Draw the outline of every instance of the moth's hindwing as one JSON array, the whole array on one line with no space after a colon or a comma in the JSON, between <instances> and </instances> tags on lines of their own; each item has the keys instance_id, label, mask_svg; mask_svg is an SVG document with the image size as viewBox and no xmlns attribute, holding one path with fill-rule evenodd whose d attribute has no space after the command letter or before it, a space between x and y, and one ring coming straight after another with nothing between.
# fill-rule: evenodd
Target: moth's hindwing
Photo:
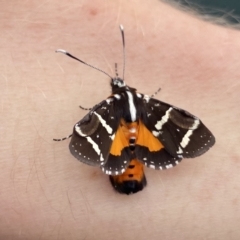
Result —
<instances>
[{"instance_id":1,"label":"moth's hindwing","mask_svg":"<svg viewBox=\"0 0 240 240\"><path fill-rule=\"evenodd\" d=\"M170 168L176 165L181 161L182 157L180 156L174 156L170 154L160 140L154 136L150 130L141 122L143 121L139 121L138 136L135 147L135 152L136 158L142 161L146 166L154 169L158 169L162 170L165 169Z\"/></svg>"},{"instance_id":2,"label":"moth's hindwing","mask_svg":"<svg viewBox=\"0 0 240 240\"><path fill-rule=\"evenodd\" d=\"M127 138L126 140L126 138L122 127L120 123L119 126L117 130L113 141L111 146L110 151L108 158L106 162L101 168L103 172L109 175L118 175L123 173L129 164L130 161L133 157L131 152L129 148L129 143Z\"/></svg>"}]
</instances>

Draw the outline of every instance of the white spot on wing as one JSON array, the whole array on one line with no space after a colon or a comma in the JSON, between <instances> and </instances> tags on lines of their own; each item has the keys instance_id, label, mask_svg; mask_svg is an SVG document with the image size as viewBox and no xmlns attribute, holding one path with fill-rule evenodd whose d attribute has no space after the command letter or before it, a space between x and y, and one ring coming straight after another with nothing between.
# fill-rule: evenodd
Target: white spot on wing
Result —
<instances>
[{"instance_id":1,"label":"white spot on wing","mask_svg":"<svg viewBox=\"0 0 240 240\"><path fill-rule=\"evenodd\" d=\"M153 169L155 169L155 165L150 164L149 167Z\"/></svg>"},{"instance_id":2,"label":"white spot on wing","mask_svg":"<svg viewBox=\"0 0 240 240\"><path fill-rule=\"evenodd\" d=\"M154 131L152 131L152 134L156 137L158 137L159 136L161 132L159 131L160 132Z\"/></svg>"},{"instance_id":3,"label":"white spot on wing","mask_svg":"<svg viewBox=\"0 0 240 240\"><path fill-rule=\"evenodd\" d=\"M166 166L167 170L168 169L173 167L173 165L171 164L167 165Z\"/></svg>"}]
</instances>

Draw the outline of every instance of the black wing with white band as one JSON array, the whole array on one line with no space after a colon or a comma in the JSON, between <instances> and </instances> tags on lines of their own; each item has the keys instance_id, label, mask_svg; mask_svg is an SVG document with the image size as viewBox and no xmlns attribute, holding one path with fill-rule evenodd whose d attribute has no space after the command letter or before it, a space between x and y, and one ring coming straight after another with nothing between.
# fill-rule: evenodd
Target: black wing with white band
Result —
<instances>
[{"instance_id":1,"label":"black wing with white band","mask_svg":"<svg viewBox=\"0 0 240 240\"><path fill-rule=\"evenodd\" d=\"M82 120L75 124L72 137L69 146L70 152L79 160L87 164L97 166L101 166L105 164L108 158L111 146L113 141L115 137L115 133L119 124L119 120L115 119L114 112L114 105L111 103L115 100L112 98L108 98L95 106Z\"/></svg>"},{"instance_id":2,"label":"black wing with white band","mask_svg":"<svg viewBox=\"0 0 240 240\"><path fill-rule=\"evenodd\" d=\"M209 148L213 146L215 142L215 139L213 135L206 126L202 123L200 119L186 111L155 99L145 96L143 102L144 100L144 107L146 112L146 116L142 119L145 125L152 133L163 145L169 154L177 158L191 158L199 156L206 152Z\"/></svg>"}]
</instances>

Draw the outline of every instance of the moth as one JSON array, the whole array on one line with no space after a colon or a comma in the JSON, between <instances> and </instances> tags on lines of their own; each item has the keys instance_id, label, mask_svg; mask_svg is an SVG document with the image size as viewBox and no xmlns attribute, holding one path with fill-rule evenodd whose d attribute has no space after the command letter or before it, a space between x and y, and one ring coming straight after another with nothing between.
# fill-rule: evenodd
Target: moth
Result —
<instances>
[{"instance_id":1,"label":"moth","mask_svg":"<svg viewBox=\"0 0 240 240\"><path fill-rule=\"evenodd\" d=\"M200 119L188 112L184 110L164 102L158 100L151 96L140 93L134 88L127 85L124 80L125 64L125 43L124 30L122 25L120 25L123 47L124 64L123 71L123 78L118 77L117 70L114 78L105 72L83 61L64 50L60 49L56 51L66 55L86 65L101 71L111 79L111 87L112 91L111 95L90 109L86 116L74 125L72 134L67 137L60 139L53 139L56 141L61 141L71 137L69 148L72 155L80 161L89 165L100 167L105 174L109 175L111 184L118 192L128 194L135 193L143 189L147 183L144 171L144 166L154 169L159 170L169 169L179 164L183 158L192 158L200 156L210 149L215 144L215 138L208 128L204 125Z\"/></svg>"}]
</instances>

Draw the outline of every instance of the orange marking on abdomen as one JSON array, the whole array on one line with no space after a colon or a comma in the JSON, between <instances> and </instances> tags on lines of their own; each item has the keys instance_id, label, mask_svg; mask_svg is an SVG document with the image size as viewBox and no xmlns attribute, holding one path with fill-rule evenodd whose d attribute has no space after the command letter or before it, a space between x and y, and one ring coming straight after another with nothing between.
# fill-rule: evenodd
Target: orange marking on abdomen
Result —
<instances>
[{"instance_id":1,"label":"orange marking on abdomen","mask_svg":"<svg viewBox=\"0 0 240 240\"><path fill-rule=\"evenodd\" d=\"M129 144L130 137L131 138L137 138L138 130L138 123L136 122L130 123L126 123L122 118L118 128L118 129L116 132L115 137L112 144L110 151L111 154L115 156L120 156L123 148L131 146Z\"/></svg>"},{"instance_id":2,"label":"orange marking on abdomen","mask_svg":"<svg viewBox=\"0 0 240 240\"><path fill-rule=\"evenodd\" d=\"M139 182L141 181L144 175L144 166L141 162L136 159L132 159L128 167L124 173L122 175L112 176L115 182L116 181L117 183L121 183L124 181L133 181L135 180ZM134 141L137 141L139 128L139 123L137 122L127 123L122 119L120 123L120 127L123 134L128 142L129 146L130 144L130 139L137 139ZM131 145L133 146L136 144L135 143Z\"/></svg>"},{"instance_id":3,"label":"orange marking on abdomen","mask_svg":"<svg viewBox=\"0 0 240 240\"><path fill-rule=\"evenodd\" d=\"M112 176L115 182L120 183L120 184L125 181L133 181L135 180L139 182L141 181L144 175L144 166L141 162L136 159L133 159L130 163L128 167L124 173L120 175Z\"/></svg>"},{"instance_id":4,"label":"orange marking on abdomen","mask_svg":"<svg viewBox=\"0 0 240 240\"><path fill-rule=\"evenodd\" d=\"M123 174L114 176L110 176L110 180L113 186L118 192L123 193L129 194L131 193L135 193L142 190L147 183L144 173L144 164L136 159L132 159L130 163L127 168ZM113 154L120 153L123 147L129 147L132 152L134 152L136 143L140 137L140 143L144 142L141 139L145 136L140 136L147 132L141 130L141 123L140 121L129 123L127 123L122 118L114 140L112 145L110 153ZM138 135L140 131L141 135Z\"/></svg>"},{"instance_id":5,"label":"orange marking on abdomen","mask_svg":"<svg viewBox=\"0 0 240 240\"><path fill-rule=\"evenodd\" d=\"M138 135L138 133L139 123L137 122L127 123L122 119L120 123L121 128L125 136L126 140L127 138L128 143L130 139L133 138L137 139Z\"/></svg>"}]
</instances>

